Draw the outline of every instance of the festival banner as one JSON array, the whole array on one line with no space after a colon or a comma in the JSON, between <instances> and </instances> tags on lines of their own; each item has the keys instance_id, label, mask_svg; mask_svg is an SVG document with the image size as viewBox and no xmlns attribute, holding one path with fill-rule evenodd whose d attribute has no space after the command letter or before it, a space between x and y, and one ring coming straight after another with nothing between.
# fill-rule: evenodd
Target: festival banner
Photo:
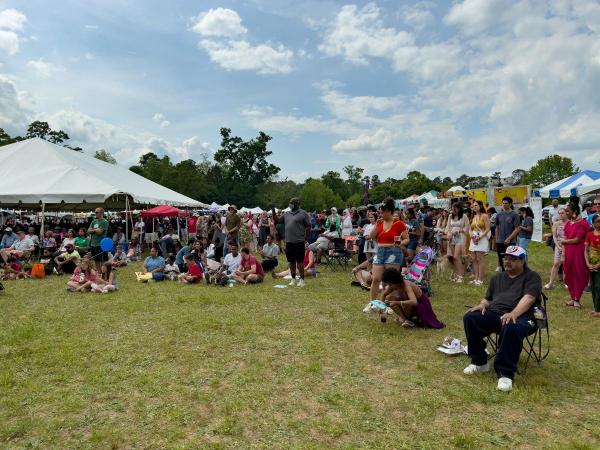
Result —
<instances>
[{"instance_id":1,"label":"festival banner","mask_svg":"<svg viewBox=\"0 0 600 450\"><path fill-rule=\"evenodd\" d=\"M534 216L534 224L533 229L532 240L536 242L542 242L543 238L543 234L542 227L543 229L542 212L542 201L541 197L531 197L529 203L531 209L532 209Z\"/></svg>"},{"instance_id":2,"label":"festival banner","mask_svg":"<svg viewBox=\"0 0 600 450\"><path fill-rule=\"evenodd\" d=\"M513 198L513 204L515 207L524 205L528 204L530 196L530 186L524 185L518 186L494 187L494 204L496 207L501 206L502 202L502 198L507 196Z\"/></svg>"},{"instance_id":3,"label":"festival banner","mask_svg":"<svg viewBox=\"0 0 600 450\"><path fill-rule=\"evenodd\" d=\"M471 204L475 201L479 201L483 202L484 206L488 201L488 193L487 189L473 189L471 190L467 190L466 192L468 199L469 203Z\"/></svg>"}]
</instances>

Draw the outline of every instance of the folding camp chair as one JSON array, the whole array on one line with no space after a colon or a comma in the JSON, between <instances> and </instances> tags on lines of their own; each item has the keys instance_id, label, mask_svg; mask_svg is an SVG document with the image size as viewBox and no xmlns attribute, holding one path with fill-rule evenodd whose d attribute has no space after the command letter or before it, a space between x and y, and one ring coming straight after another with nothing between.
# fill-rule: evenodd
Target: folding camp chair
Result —
<instances>
[{"instance_id":1,"label":"folding camp chair","mask_svg":"<svg viewBox=\"0 0 600 450\"><path fill-rule=\"evenodd\" d=\"M432 293L431 284L431 271L430 267L434 257L433 250L429 247L423 247L413 258L411 263L407 271L404 276L406 280L411 281L420 286L423 291L430 297Z\"/></svg>"},{"instance_id":2,"label":"folding camp chair","mask_svg":"<svg viewBox=\"0 0 600 450\"><path fill-rule=\"evenodd\" d=\"M331 241L328 251L324 254L329 268L334 271L339 268L344 269L348 269L348 261L352 258L352 253L346 247L346 241L342 238L336 238Z\"/></svg>"},{"instance_id":3,"label":"folding camp chair","mask_svg":"<svg viewBox=\"0 0 600 450\"><path fill-rule=\"evenodd\" d=\"M526 371L529 363L532 358L536 361L539 367L542 361L549 355L550 349L550 336L549 325L547 315L547 297L542 291L542 302L543 314L535 318L536 326L535 331L524 339L523 344L523 351L528 355L523 370L517 370L520 375L525 376ZM496 356L499 346L499 336L496 332L486 337L488 344L492 351L488 353L488 360ZM545 334L546 345L543 344Z\"/></svg>"}]
</instances>

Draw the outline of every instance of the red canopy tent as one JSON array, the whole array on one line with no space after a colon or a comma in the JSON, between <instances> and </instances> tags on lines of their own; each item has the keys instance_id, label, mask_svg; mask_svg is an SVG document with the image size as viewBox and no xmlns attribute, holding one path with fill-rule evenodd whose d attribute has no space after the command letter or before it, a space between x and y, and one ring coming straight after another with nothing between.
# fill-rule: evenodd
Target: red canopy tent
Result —
<instances>
[{"instance_id":1,"label":"red canopy tent","mask_svg":"<svg viewBox=\"0 0 600 450\"><path fill-rule=\"evenodd\" d=\"M171 206L165 205L161 205L144 211L141 214L142 217L153 218L152 225L152 230L154 234L154 218L159 217L180 217L188 215L186 212L177 208ZM179 220L177 220L177 234L180 235Z\"/></svg>"},{"instance_id":2,"label":"red canopy tent","mask_svg":"<svg viewBox=\"0 0 600 450\"><path fill-rule=\"evenodd\" d=\"M171 206L165 205L162 205L146 210L141 213L142 217L179 217L187 215L185 211L179 209Z\"/></svg>"}]
</instances>

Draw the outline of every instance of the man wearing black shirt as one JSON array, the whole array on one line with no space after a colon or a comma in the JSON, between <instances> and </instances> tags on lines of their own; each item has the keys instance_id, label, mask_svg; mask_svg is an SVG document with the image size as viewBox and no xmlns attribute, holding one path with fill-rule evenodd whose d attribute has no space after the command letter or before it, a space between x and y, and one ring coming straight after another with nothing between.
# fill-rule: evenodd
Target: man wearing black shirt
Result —
<instances>
[{"instance_id":1,"label":"man wearing black shirt","mask_svg":"<svg viewBox=\"0 0 600 450\"><path fill-rule=\"evenodd\" d=\"M541 300L541 276L526 266L526 251L520 247L512 246L507 248L504 256L505 272L499 273L492 278L484 299L476 306L470 309L464 316L464 327L468 343L468 352L472 363L463 370L468 375L490 371L487 359L485 337L492 333L499 333L499 347L493 364L498 378L498 389L504 391L512 391L512 382L525 337L535 332L536 328L533 313L534 305Z\"/></svg>"}]
</instances>

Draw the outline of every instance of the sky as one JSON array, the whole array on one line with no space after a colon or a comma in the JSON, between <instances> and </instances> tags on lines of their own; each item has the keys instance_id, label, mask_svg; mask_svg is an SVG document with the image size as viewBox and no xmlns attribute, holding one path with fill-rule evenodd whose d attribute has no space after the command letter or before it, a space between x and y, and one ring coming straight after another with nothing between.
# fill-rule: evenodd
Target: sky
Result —
<instances>
[{"instance_id":1,"label":"sky","mask_svg":"<svg viewBox=\"0 0 600 450\"><path fill-rule=\"evenodd\" d=\"M232 133L248 140L263 131L272 136L270 160L281 168L280 177L300 181L349 164L364 168L367 175L400 178L413 169L434 176L484 175L499 171L506 177L515 169L527 169L537 160L555 152L571 158L580 168L600 170L600 2L596 0L495 0L342 2L330 0L144 1L110 0L0 1L0 126L12 135L24 135L29 122L40 119L70 134L71 143L92 154L101 147L114 155L120 165L130 166L149 150L174 161L191 158L197 161L219 149L221 127L232 128Z\"/></svg>"}]
</instances>

